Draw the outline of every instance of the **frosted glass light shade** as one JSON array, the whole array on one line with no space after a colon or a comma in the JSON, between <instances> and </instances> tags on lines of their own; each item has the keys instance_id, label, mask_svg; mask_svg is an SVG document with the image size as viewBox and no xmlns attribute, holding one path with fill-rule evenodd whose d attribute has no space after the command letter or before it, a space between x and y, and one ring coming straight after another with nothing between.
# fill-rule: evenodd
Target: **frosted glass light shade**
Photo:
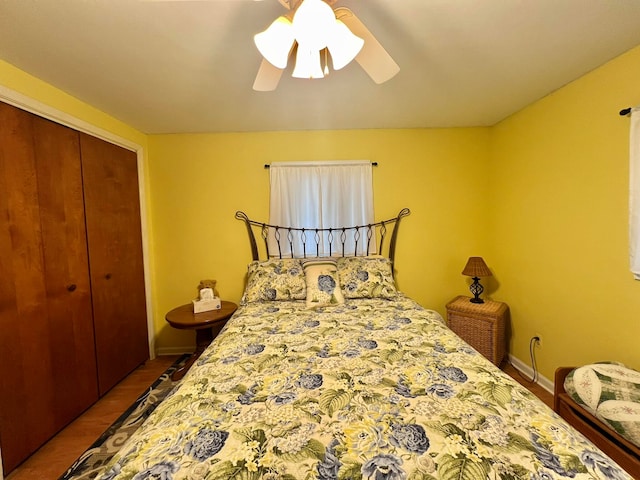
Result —
<instances>
[{"instance_id":1,"label":"frosted glass light shade","mask_svg":"<svg viewBox=\"0 0 640 480\"><path fill-rule=\"evenodd\" d=\"M327 47L331 56L334 70L339 70L348 64L358 55L364 44L364 40L352 33L346 25L339 20L336 19L332 34L328 36L327 43Z\"/></svg>"},{"instance_id":2,"label":"frosted glass light shade","mask_svg":"<svg viewBox=\"0 0 640 480\"><path fill-rule=\"evenodd\" d=\"M298 44L303 45L305 49L320 51L327 46L327 40L332 33L333 26L336 20L334 12L330 6L322 0L304 0L296 12L293 19L293 31Z\"/></svg>"},{"instance_id":3,"label":"frosted glass light shade","mask_svg":"<svg viewBox=\"0 0 640 480\"><path fill-rule=\"evenodd\" d=\"M353 60L361 50L364 44L364 40L353 34L343 22L336 19L336 15L332 8L322 0L303 0L294 15L292 20L284 16L279 17L264 31L254 36L254 41L262 56L270 63L280 69L285 69L294 43L298 44L295 66L292 76L296 78L321 78L325 76L322 70L320 52L327 48L332 58L333 68L338 71Z\"/></svg>"},{"instance_id":4,"label":"frosted glass light shade","mask_svg":"<svg viewBox=\"0 0 640 480\"><path fill-rule=\"evenodd\" d=\"M288 18L281 16L274 21L265 31L254 35L254 41L258 49L264 58L277 68L283 69L287 66L289 54L295 39L292 23Z\"/></svg>"},{"instance_id":5,"label":"frosted glass light shade","mask_svg":"<svg viewBox=\"0 0 640 480\"><path fill-rule=\"evenodd\" d=\"M321 64L320 51L304 49L299 44L296 58L295 67L291 77L306 79L315 79L324 77Z\"/></svg>"}]
</instances>

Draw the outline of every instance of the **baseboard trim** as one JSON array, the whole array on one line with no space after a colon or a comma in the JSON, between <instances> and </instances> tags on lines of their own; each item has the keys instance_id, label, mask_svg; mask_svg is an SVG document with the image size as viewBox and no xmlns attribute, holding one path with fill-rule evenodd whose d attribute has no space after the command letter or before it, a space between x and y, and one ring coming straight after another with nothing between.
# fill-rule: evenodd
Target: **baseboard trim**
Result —
<instances>
[{"instance_id":1,"label":"baseboard trim","mask_svg":"<svg viewBox=\"0 0 640 480\"><path fill-rule=\"evenodd\" d=\"M509 354L508 357L508 361L519 371L528 377L532 379L534 373L532 368L517 358ZM552 394L554 393L554 382L543 376L538 372L538 379L537 384Z\"/></svg>"}]
</instances>

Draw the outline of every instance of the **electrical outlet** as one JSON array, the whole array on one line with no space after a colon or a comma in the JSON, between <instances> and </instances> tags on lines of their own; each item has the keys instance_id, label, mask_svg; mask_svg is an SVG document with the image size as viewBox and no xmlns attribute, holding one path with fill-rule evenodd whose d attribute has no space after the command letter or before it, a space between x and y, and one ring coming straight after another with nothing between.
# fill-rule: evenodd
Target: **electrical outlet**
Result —
<instances>
[{"instance_id":1,"label":"electrical outlet","mask_svg":"<svg viewBox=\"0 0 640 480\"><path fill-rule=\"evenodd\" d=\"M539 334L535 334L532 338L532 339L537 347L542 348L542 338Z\"/></svg>"}]
</instances>

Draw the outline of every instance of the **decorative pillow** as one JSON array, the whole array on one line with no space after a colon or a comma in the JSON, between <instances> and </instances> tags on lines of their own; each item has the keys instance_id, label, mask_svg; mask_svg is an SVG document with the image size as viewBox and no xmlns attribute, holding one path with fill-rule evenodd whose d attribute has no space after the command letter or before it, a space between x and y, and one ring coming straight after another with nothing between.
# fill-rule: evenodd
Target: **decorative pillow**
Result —
<instances>
[{"instance_id":1,"label":"decorative pillow","mask_svg":"<svg viewBox=\"0 0 640 480\"><path fill-rule=\"evenodd\" d=\"M263 262L255 261L249 264L247 285L243 299L243 303L266 301L293 300L301 300L306 298L306 285L303 267L299 259L271 259Z\"/></svg>"},{"instance_id":2,"label":"decorative pillow","mask_svg":"<svg viewBox=\"0 0 640 480\"><path fill-rule=\"evenodd\" d=\"M306 281L306 287L307 291L306 300L306 304L308 308L344 304L344 298L342 294L338 277L336 262L332 259L319 259L305 261L303 265Z\"/></svg>"},{"instance_id":3,"label":"decorative pillow","mask_svg":"<svg viewBox=\"0 0 640 480\"><path fill-rule=\"evenodd\" d=\"M627 367L620 363L612 362L601 362L577 368L567 375L564 385L567 392L575 401L632 443L640 446L640 372Z\"/></svg>"},{"instance_id":4,"label":"decorative pillow","mask_svg":"<svg viewBox=\"0 0 640 480\"><path fill-rule=\"evenodd\" d=\"M338 259L337 264L342 291L345 298L396 298L397 292L392 273L391 261L386 257L370 256L368 257L346 257Z\"/></svg>"}]
</instances>

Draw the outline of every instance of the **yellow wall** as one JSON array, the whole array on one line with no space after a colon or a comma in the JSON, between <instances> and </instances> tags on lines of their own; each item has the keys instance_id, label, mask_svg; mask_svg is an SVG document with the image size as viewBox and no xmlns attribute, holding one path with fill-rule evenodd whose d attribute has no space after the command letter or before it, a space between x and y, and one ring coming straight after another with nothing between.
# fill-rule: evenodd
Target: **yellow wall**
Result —
<instances>
[{"instance_id":1,"label":"yellow wall","mask_svg":"<svg viewBox=\"0 0 640 480\"><path fill-rule=\"evenodd\" d=\"M13 66L0 59L0 85L12 90L76 118L146 148L146 135L90 105L81 101L74 97Z\"/></svg>"},{"instance_id":2,"label":"yellow wall","mask_svg":"<svg viewBox=\"0 0 640 480\"><path fill-rule=\"evenodd\" d=\"M269 172L262 166L273 161L363 159L379 162L374 171L375 212L378 219L392 218L404 207L409 207L413 213L402 221L396 260L397 280L401 289L425 305L443 312L445 303L455 295L466 292L465 279L460 274L468 255L484 255L486 243L484 218L487 208L486 195L489 130L485 129L375 130L179 135L149 136L155 259L157 345L161 351L193 344L193 332L176 331L167 326L163 316L165 312L196 297L199 279L217 278L221 296L232 301L239 301L244 285L244 277L251 255L244 225L233 217L236 210L242 210L256 220L268 222Z\"/></svg>"},{"instance_id":3,"label":"yellow wall","mask_svg":"<svg viewBox=\"0 0 640 480\"><path fill-rule=\"evenodd\" d=\"M640 282L634 281L628 267L628 204L629 120L618 115L619 109L640 103L640 51L638 47L496 125L491 131L491 176L489 217L492 267L501 284L494 296L510 304L512 316L511 352L522 360L528 360L529 338L538 333L542 338L542 348L536 351L541 374L551 378L557 366L614 359L640 369Z\"/></svg>"}]
</instances>

